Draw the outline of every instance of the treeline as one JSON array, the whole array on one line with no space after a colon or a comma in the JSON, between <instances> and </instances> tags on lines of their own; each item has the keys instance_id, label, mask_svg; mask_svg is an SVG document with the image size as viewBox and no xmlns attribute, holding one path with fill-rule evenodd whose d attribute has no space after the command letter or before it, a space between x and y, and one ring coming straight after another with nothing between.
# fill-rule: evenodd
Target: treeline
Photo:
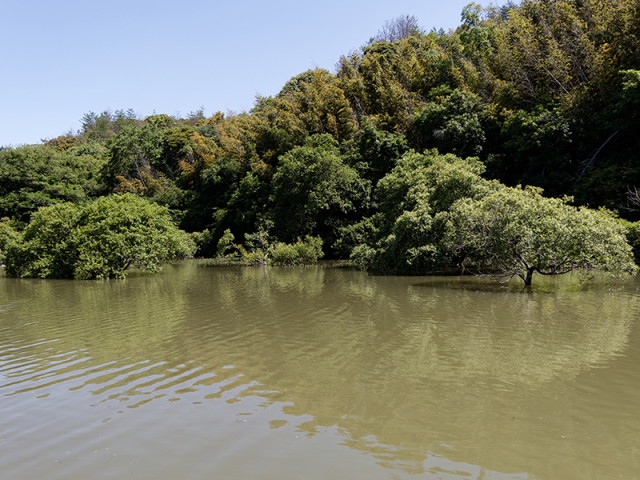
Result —
<instances>
[{"instance_id":1,"label":"treeline","mask_svg":"<svg viewBox=\"0 0 640 480\"><path fill-rule=\"evenodd\" d=\"M386 24L366 45L339 59L334 73L321 69L306 71L290 79L275 97L258 97L251 112L205 116L201 109L181 119L159 114L141 119L133 110L85 114L78 135L63 135L40 145L0 149L0 217L8 217L16 229L27 224L37 208L62 202L84 203L108 194L131 193L167 207L179 228L195 234L199 256L215 256L219 241L228 229L238 239L262 233L277 241L292 244L303 237L320 237L328 257L348 258L355 250L387 272L422 272L430 263L412 263L410 250L440 243L445 233L424 233L425 221L416 220L401 248L388 259L370 253L394 233L395 223L417 188L406 177L454 156L487 181L499 181L501 185L541 187L547 197L573 196L573 205L610 208L629 221L639 220L636 186L640 186L640 28L640 4L635 0L527 0L498 7L483 8L473 2L462 10L462 24L454 31L423 31L413 16L400 17ZM431 204L431 214L442 208Z\"/></svg>"}]
</instances>

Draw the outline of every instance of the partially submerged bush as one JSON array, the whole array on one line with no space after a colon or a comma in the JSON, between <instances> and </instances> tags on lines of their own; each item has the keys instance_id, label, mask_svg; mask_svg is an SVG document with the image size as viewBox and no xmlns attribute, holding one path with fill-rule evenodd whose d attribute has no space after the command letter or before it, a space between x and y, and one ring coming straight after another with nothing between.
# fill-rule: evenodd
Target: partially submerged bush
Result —
<instances>
[{"instance_id":1,"label":"partially submerged bush","mask_svg":"<svg viewBox=\"0 0 640 480\"><path fill-rule=\"evenodd\" d=\"M318 237L305 236L304 240L298 239L295 244L290 244L278 243L272 248L271 262L283 265L290 265L313 264L317 263L317 260L323 256L322 247L322 239Z\"/></svg>"},{"instance_id":2,"label":"partially submerged bush","mask_svg":"<svg viewBox=\"0 0 640 480\"><path fill-rule=\"evenodd\" d=\"M218 257L239 257L246 265L258 265L275 264L288 266L314 264L323 256L322 245L322 239L318 237L306 236L303 240L299 238L296 243L290 244L279 242L272 244L269 236L264 230L257 233L245 235L245 245L234 244L234 235L227 229L218 243Z\"/></svg>"},{"instance_id":3,"label":"partially submerged bush","mask_svg":"<svg viewBox=\"0 0 640 480\"><path fill-rule=\"evenodd\" d=\"M21 277L94 279L125 277L125 270L131 266L154 272L158 270L162 262L192 256L196 246L190 237L173 224L167 208L153 204L133 194L102 197L91 203L82 206L66 203L41 208L34 214L30 223L17 239L8 243L5 254L6 272L8 276Z\"/></svg>"}]
</instances>

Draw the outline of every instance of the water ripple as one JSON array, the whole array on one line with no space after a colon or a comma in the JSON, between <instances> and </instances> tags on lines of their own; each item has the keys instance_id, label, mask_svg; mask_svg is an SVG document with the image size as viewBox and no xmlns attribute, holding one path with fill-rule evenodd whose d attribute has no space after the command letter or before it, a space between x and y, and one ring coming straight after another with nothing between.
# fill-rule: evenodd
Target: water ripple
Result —
<instances>
[{"instance_id":1,"label":"water ripple","mask_svg":"<svg viewBox=\"0 0 640 480\"><path fill-rule=\"evenodd\" d=\"M62 440L76 446L101 442L92 436L101 424L122 418L117 439L130 450L147 449L161 459L162 435L196 435L207 445L228 442L230 450L266 447L252 442L259 437L281 452L291 452L292 439L319 437L328 430L347 448L367 453L390 468L427 473L445 468L454 479L462 476L453 468L485 462L508 471L536 470L541 462L528 463L521 454L537 441L538 451L529 456L537 460L564 448L565 431L579 431L585 440L594 430L588 426L602 409L609 411L597 428L605 438L598 444L584 440L581 452L622 441L621 451L631 458L635 450L630 439L638 426L637 405L612 407L612 391L633 404L638 392L638 354L628 359L630 344L640 342L632 333L638 317L638 296L605 291L522 294L483 287L474 289L472 281L465 279L464 288L450 289L451 282L365 276L359 273L309 269L183 269L167 275L133 277L125 282L2 282L3 294L17 301L0 306L0 414L7 419L2 438L20 438L26 446L44 430L55 432L56 439L38 440L39 450L29 450L29 458L49 457ZM625 365L635 373L599 374L613 365ZM456 461L434 461L430 451L458 457ZM11 456L9 464L17 472L28 464ZM247 424L262 417L266 430ZM82 478L71 470L63 470L69 478ZM212 458L209 450L201 450L201 459ZM171 450L182 446L166 439ZM543 429L540 417L550 416ZM92 471L89 460L84 473Z\"/></svg>"}]
</instances>

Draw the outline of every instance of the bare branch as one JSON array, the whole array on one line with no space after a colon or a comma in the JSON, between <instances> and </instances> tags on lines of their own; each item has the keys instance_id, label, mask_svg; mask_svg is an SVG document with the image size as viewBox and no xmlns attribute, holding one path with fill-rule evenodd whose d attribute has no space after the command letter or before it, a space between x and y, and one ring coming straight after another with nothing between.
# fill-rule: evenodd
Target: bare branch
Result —
<instances>
[{"instance_id":1,"label":"bare branch","mask_svg":"<svg viewBox=\"0 0 640 480\"><path fill-rule=\"evenodd\" d=\"M637 186L632 187L634 188L628 187L627 194L627 202L629 206L628 210L635 211L640 211L640 191Z\"/></svg>"},{"instance_id":2,"label":"bare branch","mask_svg":"<svg viewBox=\"0 0 640 480\"><path fill-rule=\"evenodd\" d=\"M618 130L605 141L595 153L587 163L582 171L576 180L573 186L575 186L586 172L589 167L594 163L597 156L604 147L619 131L620 130Z\"/></svg>"},{"instance_id":3,"label":"bare branch","mask_svg":"<svg viewBox=\"0 0 640 480\"><path fill-rule=\"evenodd\" d=\"M412 15L402 15L386 22L378 32L374 38L374 42L385 42L392 43L400 40L404 38L415 34L421 31L416 17Z\"/></svg>"}]
</instances>

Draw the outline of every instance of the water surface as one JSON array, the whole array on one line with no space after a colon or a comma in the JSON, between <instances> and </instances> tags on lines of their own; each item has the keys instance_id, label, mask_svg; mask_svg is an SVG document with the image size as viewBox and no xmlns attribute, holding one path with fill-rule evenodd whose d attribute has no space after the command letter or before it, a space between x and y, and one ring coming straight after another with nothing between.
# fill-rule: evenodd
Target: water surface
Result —
<instances>
[{"instance_id":1,"label":"water surface","mask_svg":"<svg viewBox=\"0 0 640 480\"><path fill-rule=\"evenodd\" d=\"M159 275L133 275L125 281L69 281L0 279L0 479L154 478L225 479L623 479L640 478L640 345L638 281L618 282L599 281L582 287L570 279L547 280L532 293L488 283L485 279L448 277L375 277L352 271L314 268L203 268L194 262L168 267Z\"/></svg>"}]
</instances>

